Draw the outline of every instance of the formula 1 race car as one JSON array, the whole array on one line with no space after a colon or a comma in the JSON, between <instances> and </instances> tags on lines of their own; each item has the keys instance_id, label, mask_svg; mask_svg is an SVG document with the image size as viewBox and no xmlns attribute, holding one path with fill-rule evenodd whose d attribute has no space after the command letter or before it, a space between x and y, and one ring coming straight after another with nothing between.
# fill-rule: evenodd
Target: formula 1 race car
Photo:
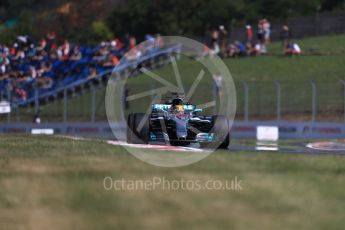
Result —
<instances>
[{"instance_id":1,"label":"formula 1 race car","mask_svg":"<svg viewBox=\"0 0 345 230\"><path fill-rule=\"evenodd\" d=\"M151 114L137 113L129 114L127 121L128 122L127 135L127 142L135 144L147 144L150 142L162 142L177 146L186 146L192 143L199 143L200 147L205 148L203 147L227 148L230 140L229 135L229 124L228 119L224 116L219 115L209 116L202 116L197 114L203 111L197 108L180 95L175 93L169 99L165 98L161 104L152 104L152 110Z\"/></svg>"}]
</instances>

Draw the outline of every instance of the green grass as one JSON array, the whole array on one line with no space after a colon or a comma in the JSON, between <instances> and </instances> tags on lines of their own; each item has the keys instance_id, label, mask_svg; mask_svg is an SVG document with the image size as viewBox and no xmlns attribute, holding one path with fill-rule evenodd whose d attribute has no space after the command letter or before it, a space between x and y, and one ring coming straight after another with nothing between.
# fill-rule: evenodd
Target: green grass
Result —
<instances>
[{"instance_id":1,"label":"green grass","mask_svg":"<svg viewBox=\"0 0 345 230\"><path fill-rule=\"evenodd\" d=\"M311 88L310 81L314 80L317 84L317 108L318 112L317 120L339 121L343 119L344 93L344 87L340 80L345 80L345 35L333 35L329 36L300 39L296 41L301 47L305 54L293 57L284 57L281 53L281 44L278 42L270 44L268 48L272 55L257 57L235 58L223 60L229 69L236 84L237 98L237 118L242 120L244 111L244 93L242 81L247 81L249 85L249 119L275 119L276 111L275 81L280 81L282 85L282 97L281 106L282 118L288 120L311 120ZM73 121L87 121L91 119L91 98L90 93L85 93L85 95L68 100L68 118ZM188 58L182 58L177 62L185 85L190 86L200 70L200 64ZM151 89L160 85L142 74L129 80L128 85L132 93L145 89ZM45 120L62 121L62 101L42 107L41 117ZM197 102L203 99L212 97L212 85L210 76L207 71L194 100ZM104 104L105 88L97 90L96 109L96 120L106 120ZM169 80L174 82L172 66L168 65L153 71ZM31 121L34 109L21 109L19 119L22 120ZM134 109L145 111L150 101L146 100L132 105Z\"/></svg>"},{"instance_id":2,"label":"green grass","mask_svg":"<svg viewBox=\"0 0 345 230\"><path fill-rule=\"evenodd\" d=\"M0 136L0 221L2 229L174 229L314 229L343 229L345 216L345 195L344 191L345 171L345 158L340 156L326 155L308 155L273 153L255 153L218 151L202 161L186 167L178 168L162 168L146 164L130 155L121 147L110 146L100 141L78 141L56 137L33 136ZM203 182L210 180L230 180L236 177L241 180L242 190L238 191L213 190L209 191L162 191L158 190L148 191L106 191L103 187L103 180L107 175L115 179L138 180L151 179L155 177L163 177L169 180L199 180ZM155 154L180 154L182 153L155 152Z\"/></svg>"},{"instance_id":3,"label":"green grass","mask_svg":"<svg viewBox=\"0 0 345 230\"><path fill-rule=\"evenodd\" d=\"M320 55L287 57L281 56L269 56L231 59L225 61L229 68L234 79L238 81L246 80L247 81L292 81L296 84L300 82L313 80L318 81L337 81L344 78L344 69L343 64L345 61L345 54L341 55L332 55L318 56Z\"/></svg>"},{"instance_id":4,"label":"green grass","mask_svg":"<svg viewBox=\"0 0 345 230\"><path fill-rule=\"evenodd\" d=\"M295 42L299 44L304 52L311 53L328 54L332 53L333 54L340 54L344 55L345 51L345 35L330 35L326 36L314 37L292 40ZM274 52L275 53L280 53L281 51L281 43L277 42L270 44L270 51Z\"/></svg>"}]
</instances>

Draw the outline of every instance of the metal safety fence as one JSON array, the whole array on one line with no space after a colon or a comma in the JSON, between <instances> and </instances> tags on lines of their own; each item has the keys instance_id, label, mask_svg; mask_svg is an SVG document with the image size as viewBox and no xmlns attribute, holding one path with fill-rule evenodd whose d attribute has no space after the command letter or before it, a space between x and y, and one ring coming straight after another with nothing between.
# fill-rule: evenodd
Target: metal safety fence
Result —
<instances>
[{"instance_id":1,"label":"metal safety fence","mask_svg":"<svg viewBox=\"0 0 345 230\"><path fill-rule=\"evenodd\" d=\"M331 121L338 122L345 121L345 81L240 81L236 81L237 103L237 110L235 119L246 121L256 120L283 121L308 121L312 122L323 121ZM38 104L38 114L42 122L95 122L106 121L105 96L106 90L103 84L93 85L75 94L70 94L66 90L61 99L50 102L43 105ZM0 123L33 122L37 115L37 108L34 106L23 107L13 106L11 113L4 114L0 114ZM200 86L202 88L203 96L213 97L218 94L213 92L214 87L205 84ZM136 108L134 105L131 110Z\"/></svg>"},{"instance_id":2,"label":"metal safety fence","mask_svg":"<svg viewBox=\"0 0 345 230\"><path fill-rule=\"evenodd\" d=\"M302 121L345 121L345 81L324 81L320 82L312 81L279 81L245 82L236 82L238 99L237 104L237 119L246 120L279 120Z\"/></svg>"}]
</instances>

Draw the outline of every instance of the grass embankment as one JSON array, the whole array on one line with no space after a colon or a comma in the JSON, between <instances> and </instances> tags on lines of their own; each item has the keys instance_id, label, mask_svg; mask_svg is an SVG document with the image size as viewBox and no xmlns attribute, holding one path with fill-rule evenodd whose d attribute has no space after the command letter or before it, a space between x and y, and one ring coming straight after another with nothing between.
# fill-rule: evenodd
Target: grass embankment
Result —
<instances>
[{"instance_id":1,"label":"grass embankment","mask_svg":"<svg viewBox=\"0 0 345 230\"><path fill-rule=\"evenodd\" d=\"M2 229L131 229L135 228L146 229L262 229L343 229L345 214L344 202L345 158L340 156L300 155L296 154L231 152L219 151L200 162L181 168L162 168L149 165L133 157L121 147L114 147L100 141L76 141L57 137L7 136L0 136L0 221ZM150 180L155 177L164 178L168 180L187 180L204 182L210 180L230 180L236 177L241 180L242 190L235 191L213 190L200 191L172 190L162 191L158 189L149 191L140 190L132 191L106 191L103 186L103 179L108 176L115 179L136 180ZM155 154L172 154L168 152L155 152Z\"/></svg>"}]
</instances>

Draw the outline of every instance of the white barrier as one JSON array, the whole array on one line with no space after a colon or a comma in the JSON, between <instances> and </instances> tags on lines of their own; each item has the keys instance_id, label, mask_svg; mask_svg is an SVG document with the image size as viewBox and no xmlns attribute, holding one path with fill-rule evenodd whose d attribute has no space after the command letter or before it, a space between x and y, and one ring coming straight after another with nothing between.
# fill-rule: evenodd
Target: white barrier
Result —
<instances>
[{"instance_id":1,"label":"white barrier","mask_svg":"<svg viewBox=\"0 0 345 230\"><path fill-rule=\"evenodd\" d=\"M0 114L10 113L11 111L11 107L9 102L5 101L0 101Z\"/></svg>"},{"instance_id":2,"label":"white barrier","mask_svg":"<svg viewBox=\"0 0 345 230\"><path fill-rule=\"evenodd\" d=\"M259 141L272 141L274 142L279 140L279 130L277 126L257 126L256 131L256 139Z\"/></svg>"},{"instance_id":3,"label":"white barrier","mask_svg":"<svg viewBox=\"0 0 345 230\"><path fill-rule=\"evenodd\" d=\"M41 135L43 134L48 135L52 135L54 134L54 130L53 129L49 129L50 128L46 129L31 129L31 134L36 135Z\"/></svg>"},{"instance_id":4,"label":"white barrier","mask_svg":"<svg viewBox=\"0 0 345 230\"><path fill-rule=\"evenodd\" d=\"M257 126L256 129L256 135L257 143L255 148L256 150L271 151L278 151L278 147L277 142L279 139L279 128L276 126Z\"/></svg>"}]
</instances>

